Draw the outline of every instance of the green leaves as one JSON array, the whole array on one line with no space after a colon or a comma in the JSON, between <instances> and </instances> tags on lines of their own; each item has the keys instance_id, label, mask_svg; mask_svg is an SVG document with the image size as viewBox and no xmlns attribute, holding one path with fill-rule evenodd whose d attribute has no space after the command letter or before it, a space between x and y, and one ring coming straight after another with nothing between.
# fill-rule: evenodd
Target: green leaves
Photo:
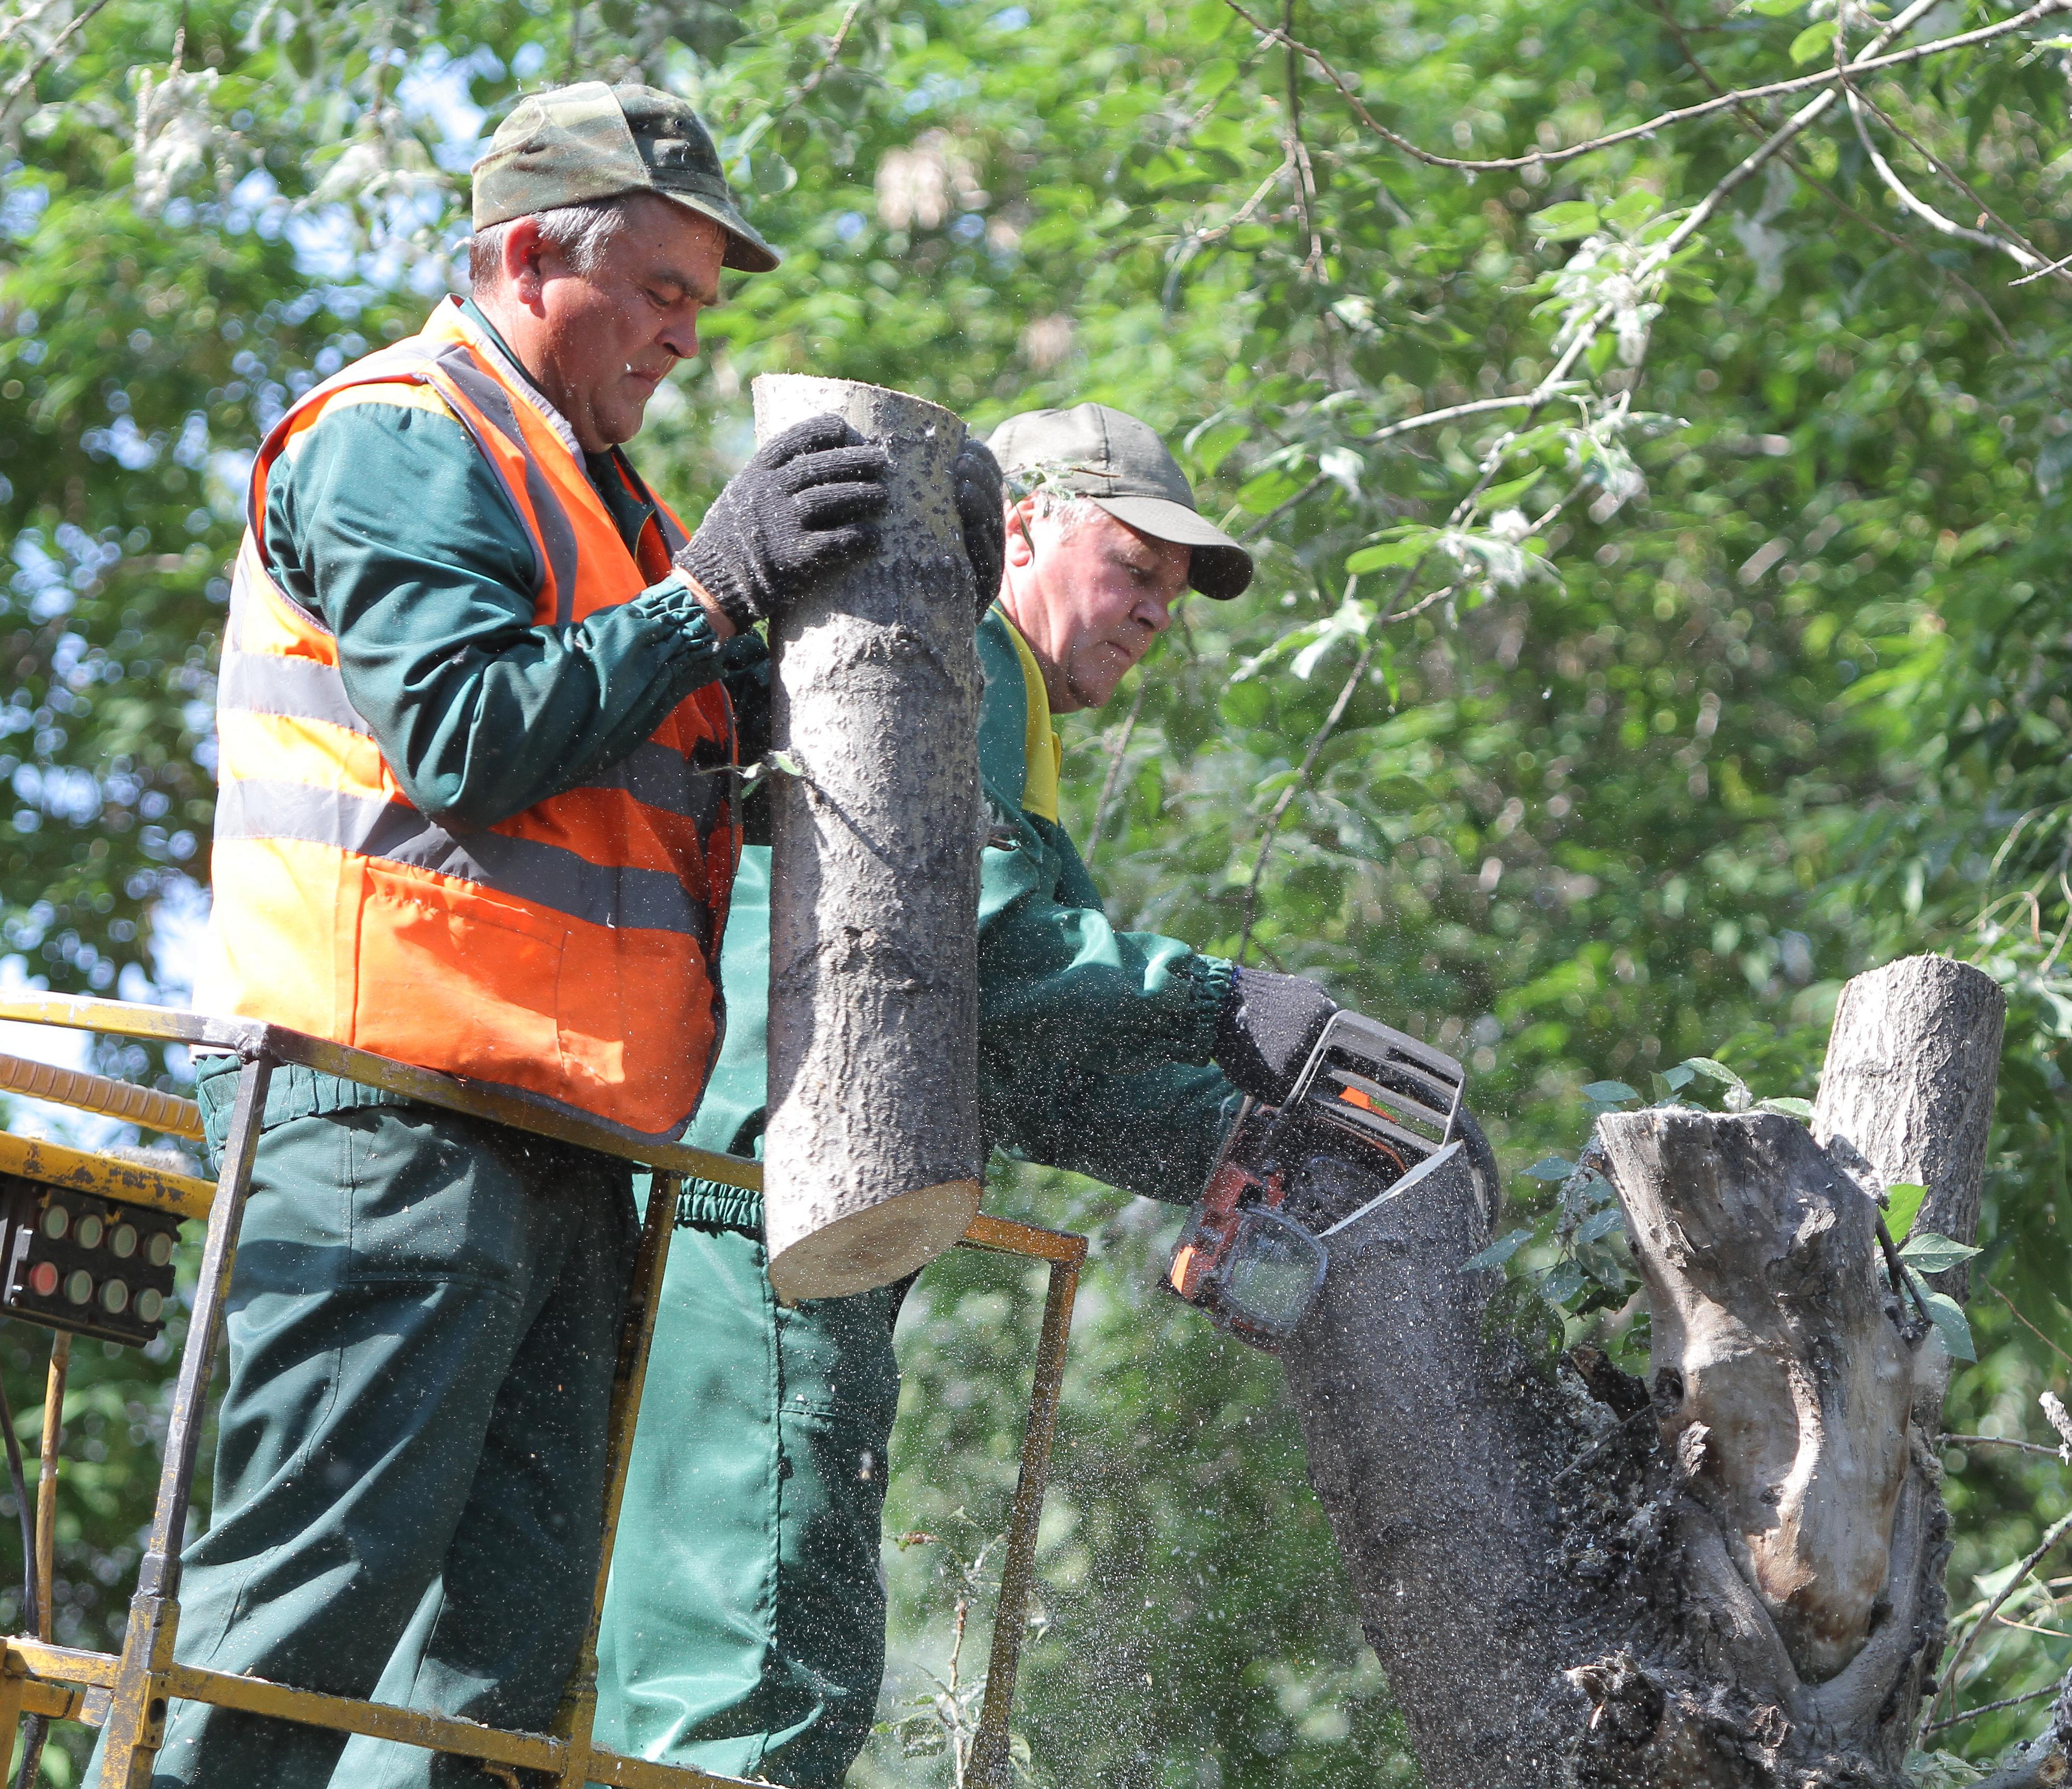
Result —
<instances>
[{"instance_id":1,"label":"green leaves","mask_svg":"<svg viewBox=\"0 0 2072 1789\"><path fill-rule=\"evenodd\" d=\"M1460 1270L1463 1272L1479 1271L1500 1266L1511 1259L1524 1243L1531 1240L1535 1232L1529 1227L1514 1229L1492 1242L1485 1249L1463 1263Z\"/></svg>"},{"instance_id":2,"label":"green leaves","mask_svg":"<svg viewBox=\"0 0 2072 1789\"><path fill-rule=\"evenodd\" d=\"M1945 1294L1923 1288L1923 1298L1930 1319L1944 1348L1953 1360L1975 1364L1978 1357L1975 1341L1964 1308Z\"/></svg>"},{"instance_id":3,"label":"green leaves","mask_svg":"<svg viewBox=\"0 0 2072 1789\"><path fill-rule=\"evenodd\" d=\"M1906 1240L1916 1216L1926 1196L1927 1188L1920 1184L1901 1183L1886 1188L1886 1221L1890 1234L1897 1240Z\"/></svg>"},{"instance_id":4,"label":"green leaves","mask_svg":"<svg viewBox=\"0 0 2072 1789\"><path fill-rule=\"evenodd\" d=\"M1901 1261L1923 1274L1935 1274L1947 1270L1977 1256L1981 1251L1932 1232L1911 1237L1898 1249Z\"/></svg>"},{"instance_id":5,"label":"green leaves","mask_svg":"<svg viewBox=\"0 0 2072 1789\"><path fill-rule=\"evenodd\" d=\"M1815 23L1798 34L1790 43L1789 54L1793 63L1802 65L1827 55L1835 41L1836 29L1836 20L1830 18Z\"/></svg>"},{"instance_id":6,"label":"green leaves","mask_svg":"<svg viewBox=\"0 0 2072 1789\"><path fill-rule=\"evenodd\" d=\"M1535 233L1550 241L1574 240L1588 236L1597 228L1601 216L1596 205L1581 200L1562 202L1532 215L1527 220Z\"/></svg>"},{"instance_id":7,"label":"green leaves","mask_svg":"<svg viewBox=\"0 0 2072 1789\"><path fill-rule=\"evenodd\" d=\"M1970 1364L1978 1360L1975 1344L1966 1311L1953 1298L1929 1287L1922 1276L1944 1272L1978 1256L1982 1251L1933 1232L1910 1233L1926 1193L1925 1186L1901 1183L1887 1188L1885 1220L1889 1234L1903 1240L1897 1251L1903 1269L1945 1348L1953 1360Z\"/></svg>"}]
</instances>

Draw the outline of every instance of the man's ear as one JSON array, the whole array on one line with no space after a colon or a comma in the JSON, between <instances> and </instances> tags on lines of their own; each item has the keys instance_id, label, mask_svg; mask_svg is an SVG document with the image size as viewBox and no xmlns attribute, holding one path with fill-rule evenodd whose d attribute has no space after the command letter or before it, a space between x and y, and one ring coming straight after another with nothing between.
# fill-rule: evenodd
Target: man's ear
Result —
<instances>
[{"instance_id":1,"label":"man's ear","mask_svg":"<svg viewBox=\"0 0 2072 1789\"><path fill-rule=\"evenodd\" d=\"M1026 567L1033 562L1035 551L1029 526L1034 513L1034 500L1032 497L1023 499L1009 507L1007 512L1005 548L1008 564L1018 567Z\"/></svg>"},{"instance_id":2,"label":"man's ear","mask_svg":"<svg viewBox=\"0 0 2072 1789\"><path fill-rule=\"evenodd\" d=\"M541 261L549 245L543 240L536 219L525 215L512 220L503 241L503 269L506 287L521 306L536 312L541 309L545 278Z\"/></svg>"}]
</instances>

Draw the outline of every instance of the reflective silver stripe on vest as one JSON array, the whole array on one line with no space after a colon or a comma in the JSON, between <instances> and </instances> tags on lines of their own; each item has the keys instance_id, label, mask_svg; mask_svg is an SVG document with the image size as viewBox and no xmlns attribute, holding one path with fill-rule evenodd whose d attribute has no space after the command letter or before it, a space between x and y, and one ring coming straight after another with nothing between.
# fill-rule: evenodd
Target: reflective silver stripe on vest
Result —
<instances>
[{"instance_id":1,"label":"reflective silver stripe on vest","mask_svg":"<svg viewBox=\"0 0 2072 1789\"><path fill-rule=\"evenodd\" d=\"M727 778L697 767L680 753L650 740L620 761L588 777L569 794L591 788L623 792L642 804L693 821L701 836L711 829L727 798Z\"/></svg>"},{"instance_id":2,"label":"reflective silver stripe on vest","mask_svg":"<svg viewBox=\"0 0 2072 1789\"><path fill-rule=\"evenodd\" d=\"M371 737L372 728L351 704L338 668L312 659L225 650L217 685L219 712L243 712L317 720Z\"/></svg>"},{"instance_id":3,"label":"reflective silver stripe on vest","mask_svg":"<svg viewBox=\"0 0 2072 1789\"><path fill-rule=\"evenodd\" d=\"M475 365L465 343L457 342L442 347L434 357L440 371L502 432L522 455L526 468L526 490L556 587L556 621L565 626L573 622L578 566L575 530L561 503L540 466L522 429L508 391ZM501 474L501 465L486 452Z\"/></svg>"},{"instance_id":4,"label":"reflective silver stripe on vest","mask_svg":"<svg viewBox=\"0 0 2072 1789\"><path fill-rule=\"evenodd\" d=\"M361 384L421 380L424 362L430 358L431 349L414 337L382 349L352 363L306 392L282 416L267 439L285 438L286 432L298 415L341 389ZM245 494L244 523L256 541L263 537L263 502L265 482L272 468L262 454L255 458Z\"/></svg>"},{"instance_id":5,"label":"reflective silver stripe on vest","mask_svg":"<svg viewBox=\"0 0 2072 1789\"><path fill-rule=\"evenodd\" d=\"M282 839L323 845L479 884L594 925L660 930L691 936L705 952L711 944L711 913L669 872L598 865L561 846L485 831L456 839L407 804L331 791L299 783L238 779L220 789L215 815L218 841Z\"/></svg>"}]
</instances>

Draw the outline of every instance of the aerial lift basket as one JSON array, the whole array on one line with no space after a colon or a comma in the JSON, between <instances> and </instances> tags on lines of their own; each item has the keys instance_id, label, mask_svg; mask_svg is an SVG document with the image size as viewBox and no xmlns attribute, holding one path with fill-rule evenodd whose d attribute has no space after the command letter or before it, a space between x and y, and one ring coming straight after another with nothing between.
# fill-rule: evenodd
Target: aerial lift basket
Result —
<instances>
[{"instance_id":1,"label":"aerial lift basket","mask_svg":"<svg viewBox=\"0 0 2072 1789\"><path fill-rule=\"evenodd\" d=\"M103 1789L147 1789L171 1702L181 1699L474 1758L503 1780L660 1789L745 1784L741 1779L615 1754L594 1744L598 1633L680 1184L690 1176L760 1191L760 1163L649 1139L526 1096L452 1077L252 1020L218 1019L122 1002L39 995L0 1000L0 1017L152 1042L231 1051L243 1062L220 1176L214 1183L124 1159L0 1134L0 1314L56 1329L36 1522L41 1586L36 1633L6 1636L0 1658L0 1734L11 1736L22 1716L84 1721L105 1729ZM516 1731L176 1664L180 1559L209 1386L269 1078L282 1065L300 1065L631 1162L654 1172L620 1342L608 1420L607 1476L599 1567L577 1665L549 1732ZM172 1294L173 1238L183 1221L204 1226L199 1276L177 1375L153 1518L119 1655L51 1644L48 1594L53 1493L64 1352L73 1334L140 1345L159 1334ZM983 1709L966 1777L986 1789L1003 1789L1009 1776L1008 1719L1033 1583L1035 1544L1063 1377L1064 1352L1085 1238L978 1215L961 1246L1048 1265L1048 1286L1016 1492L1011 1509ZM0 1086L133 1120L174 1135L201 1135L195 1104L107 1078L0 1058Z\"/></svg>"}]
</instances>

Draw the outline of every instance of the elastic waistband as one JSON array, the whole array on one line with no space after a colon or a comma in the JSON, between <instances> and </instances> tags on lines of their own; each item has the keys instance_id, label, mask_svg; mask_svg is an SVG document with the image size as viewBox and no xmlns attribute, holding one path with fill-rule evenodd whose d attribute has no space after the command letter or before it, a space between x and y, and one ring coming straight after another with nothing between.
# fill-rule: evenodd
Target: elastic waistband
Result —
<instances>
[{"instance_id":1,"label":"elastic waistband","mask_svg":"<svg viewBox=\"0 0 2072 1789\"><path fill-rule=\"evenodd\" d=\"M419 1103L388 1090L351 1081L301 1065L282 1064L273 1069L261 1122L262 1131L297 1119L374 1106L406 1106ZM224 1056L204 1064L198 1069L195 1094L201 1107L206 1143L212 1167L220 1168L220 1155L232 1116L243 1061L235 1056Z\"/></svg>"},{"instance_id":2,"label":"elastic waistband","mask_svg":"<svg viewBox=\"0 0 2072 1789\"><path fill-rule=\"evenodd\" d=\"M761 1194L701 1178L685 1180L679 1196L676 1221L679 1227L735 1231L758 1239L763 1234L763 1206Z\"/></svg>"}]
</instances>

